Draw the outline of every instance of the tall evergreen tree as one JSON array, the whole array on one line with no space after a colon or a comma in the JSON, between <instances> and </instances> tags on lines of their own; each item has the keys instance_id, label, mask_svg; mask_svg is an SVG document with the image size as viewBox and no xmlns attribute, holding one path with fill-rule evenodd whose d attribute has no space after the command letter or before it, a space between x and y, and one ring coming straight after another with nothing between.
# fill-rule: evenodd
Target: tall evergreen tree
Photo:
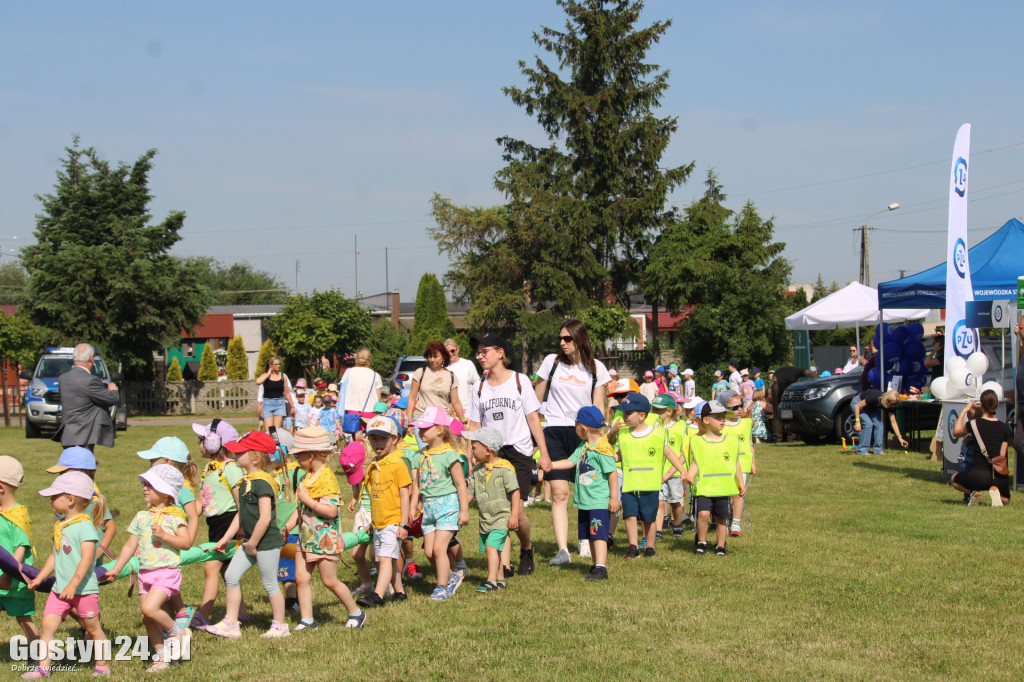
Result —
<instances>
[{"instance_id":1,"label":"tall evergreen tree","mask_svg":"<svg viewBox=\"0 0 1024 682\"><path fill-rule=\"evenodd\" d=\"M208 342L204 345L204 349L200 361L200 367L196 378L201 381L217 381L218 377L218 369L214 352L210 343Z\"/></svg>"},{"instance_id":2,"label":"tall evergreen tree","mask_svg":"<svg viewBox=\"0 0 1024 682\"><path fill-rule=\"evenodd\" d=\"M226 378L229 380L245 380L249 378L247 358L243 340L239 335L231 339L228 346L228 354L226 362Z\"/></svg>"},{"instance_id":3,"label":"tall evergreen tree","mask_svg":"<svg viewBox=\"0 0 1024 682\"><path fill-rule=\"evenodd\" d=\"M499 138L507 165L496 176L496 187L508 196L510 221L516 223L530 268L525 279L534 301L550 302L570 313L607 297L607 287L628 305L628 288L640 282L652 235L673 218L666 206L669 193L688 178L694 164L662 169L662 157L678 122L674 117L659 118L653 114L668 87L668 72L645 61L647 51L668 31L670 20L637 28L643 3L629 0L556 0L568 16L563 32L546 27L533 40L558 61L554 67L537 58L532 68L522 61L518 64L529 85L503 89L513 102L535 117L551 143L543 148L512 137Z\"/></svg>"},{"instance_id":4,"label":"tall evergreen tree","mask_svg":"<svg viewBox=\"0 0 1024 682\"><path fill-rule=\"evenodd\" d=\"M442 342L446 339L455 335L455 327L449 315L445 294L436 276L431 273L425 273L421 278L417 291L414 323L408 343L408 354L421 355L427 344L433 341Z\"/></svg>"},{"instance_id":5,"label":"tall evergreen tree","mask_svg":"<svg viewBox=\"0 0 1024 682\"><path fill-rule=\"evenodd\" d=\"M183 379L182 367L178 357L174 357L166 372L166 381L182 381Z\"/></svg>"},{"instance_id":6,"label":"tall evergreen tree","mask_svg":"<svg viewBox=\"0 0 1024 682\"><path fill-rule=\"evenodd\" d=\"M168 253L179 239L186 214L174 210L162 222L150 225L148 176L157 150L148 150L131 165L123 163L114 168L91 148L80 148L77 135L66 152L53 194L38 196L43 209L37 216L35 235L37 243L21 249L23 264L29 272L28 304L33 321L46 329L49 341L68 345L86 341L99 347L108 358L121 362L127 379L152 379L154 369L152 353L180 339L180 330L193 328L207 309L208 297L194 276Z\"/></svg>"},{"instance_id":7,"label":"tall evergreen tree","mask_svg":"<svg viewBox=\"0 0 1024 682\"><path fill-rule=\"evenodd\" d=\"M257 360L255 374L256 378L266 372L271 357L274 356L274 349L270 337L261 345Z\"/></svg>"}]
</instances>

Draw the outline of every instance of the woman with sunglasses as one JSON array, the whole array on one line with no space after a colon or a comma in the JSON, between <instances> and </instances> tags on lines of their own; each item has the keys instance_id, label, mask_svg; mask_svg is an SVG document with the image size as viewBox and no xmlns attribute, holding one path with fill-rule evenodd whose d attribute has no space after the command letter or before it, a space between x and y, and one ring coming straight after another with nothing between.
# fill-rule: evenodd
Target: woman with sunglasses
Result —
<instances>
[{"instance_id":1,"label":"woman with sunglasses","mask_svg":"<svg viewBox=\"0 0 1024 682\"><path fill-rule=\"evenodd\" d=\"M857 346L851 344L849 348L849 357L842 369L842 374L848 374L859 366L860 362L860 357L858 351Z\"/></svg>"},{"instance_id":2,"label":"woman with sunglasses","mask_svg":"<svg viewBox=\"0 0 1024 682\"><path fill-rule=\"evenodd\" d=\"M567 320L559 332L560 351L546 356L538 371L540 379L535 388L538 399L546 405L544 435L548 457L541 456L540 465L546 472L544 477L551 483L552 497L552 522L558 550L550 565L570 564L571 558L568 548L568 518L569 482L575 474L575 469L549 470L549 462L568 459L582 443L575 430L575 415L583 406L594 405L604 413L607 385L611 378L604 364L595 359L587 331L583 323L577 320ZM580 542L580 551L585 557L589 546L587 542Z\"/></svg>"}]
</instances>

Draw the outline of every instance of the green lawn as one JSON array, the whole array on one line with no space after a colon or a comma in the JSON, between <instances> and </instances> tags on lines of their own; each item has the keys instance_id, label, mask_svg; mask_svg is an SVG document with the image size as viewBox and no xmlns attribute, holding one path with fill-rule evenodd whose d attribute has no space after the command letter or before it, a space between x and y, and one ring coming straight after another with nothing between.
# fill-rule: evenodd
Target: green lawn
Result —
<instances>
[{"instance_id":1,"label":"green lawn","mask_svg":"<svg viewBox=\"0 0 1024 682\"><path fill-rule=\"evenodd\" d=\"M1022 679L1024 660L1017 653L1024 622L1021 612L1022 509L1016 504L1002 509L962 507L959 494L943 484L938 466L920 454L855 457L834 446L761 446L758 477L748 499L753 526L729 545L729 557L693 556L691 537L660 543L656 559L622 560L623 535L609 562L610 581L591 585L583 580L589 566L578 560L570 567L548 567L554 549L547 506L530 508L539 565L534 576L514 578L505 592L480 597L472 590L485 574L473 532L465 533L470 573L465 586L449 603L430 602L431 577L409 586L410 601L371 612L363 631L344 630L344 610L320 589L314 594L320 630L269 643L257 637L269 624L269 608L254 569L243 585L255 619L237 643L198 633L193 637L192 661L176 668L167 676L184 680L334 677L349 679L665 679L669 678L736 679ZM136 426L119 435L116 449L99 448L99 483L116 514L119 531L114 554L125 537L124 529L142 501L136 477L146 466L134 453L166 435L178 435L191 445L195 439L187 426ZM37 548L49 546L49 504L35 493L52 479L43 470L55 461L60 448L48 440L25 440L21 428L0 429L0 453L17 457L27 468L21 498L31 509ZM144 634L136 598L128 599L123 581L101 589L102 620L108 636ZM185 568L184 593L193 604L200 597L202 570ZM141 678L144 663L115 663L114 675ZM11 618L0 618L3 639L21 632ZM354 587L355 571L341 566L341 576ZM70 680L88 676L80 671L63 675Z\"/></svg>"}]
</instances>

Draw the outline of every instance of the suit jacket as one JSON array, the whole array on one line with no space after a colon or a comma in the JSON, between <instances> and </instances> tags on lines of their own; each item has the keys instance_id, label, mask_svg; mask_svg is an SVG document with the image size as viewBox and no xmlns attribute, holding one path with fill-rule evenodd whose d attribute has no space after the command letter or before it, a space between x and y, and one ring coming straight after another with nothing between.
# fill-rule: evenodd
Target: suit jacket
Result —
<instances>
[{"instance_id":1,"label":"suit jacket","mask_svg":"<svg viewBox=\"0 0 1024 682\"><path fill-rule=\"evenodd\" d=\"M78 445L87 447L97 444L114 448L115 428L108 409L119 402L119 392L108 390L102 380L83 367L74 366L59 377L59 388L62 407L62 423L53 440L59 440L65 448Z\"/></svg>"}]
</instances>

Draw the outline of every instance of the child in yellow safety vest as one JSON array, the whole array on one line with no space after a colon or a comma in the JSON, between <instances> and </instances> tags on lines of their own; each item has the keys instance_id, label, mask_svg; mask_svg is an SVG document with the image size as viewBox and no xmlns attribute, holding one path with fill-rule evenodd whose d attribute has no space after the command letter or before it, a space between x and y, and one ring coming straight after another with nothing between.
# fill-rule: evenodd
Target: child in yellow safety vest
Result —
<instances>
[{"instance_id":1,"label":"child in yellow safety vest","mask_svg":"<svg viewBox=\"0 0 1024 682\"><path fill-rule=\"evenodd\" d=\"M661 486L672 474L664 468L666 459L677 469L681 471L686 468L668 445L664 428L647 425L646 420L652 408L649 400L640 393L634 392L629 394L614 409L622 413L628 430L623 429L618 433L617 442L623 468L622 508L626 526L628 545L625 558L632 559L640 556L638 529L638 520L642 523L646 546L643 553L647 557L655 556L655 523L657 519Z\"/></svg>"},{"instance_id":2,"label":"child in yellow safety vest","mask_svg":"<svg viewBox=\"0 0 1024 682\"><path fill-rule=\"evenodd\" d=\"M685 498L685 491L681 478L682 470L670 466L667 472L670 476L663 483L659 497L659 510L657 519L655 537L662 540L665 518L670 512L673 529L673 537L683 537L683 505ZM676 420L677 402L670 394L659 394L652 402L653 413L657 415L665 434L667 445L680 460L685 462L685 452L688 435L686 422Z\"/></svg>"},{"instance_id":3,"label":"child in yellow safety vest","mask_svg":"<svg viewBox=\"0 0 1024 682\"><path fill-rule=\"evenodd\" d=\"M695 554L700 555L707 553L707 532L712 515L716 525L716 555L725 556L731 497L745 492L739 459L740 449L738 440L735 436L722 433L726 415L726 408L716 401L710 401L703 406L700 415L706 430L702 435L690 438L691 463L683 480L693 486L697 516Z\"/></svg>"},{"instance_id":4,"label":"child in yellow safety vest","mask_svg":"<svg viewBox=\"0 0 1024 682\"><path fill-rule=\"evenodd\" d=\"M744 405L740 396L732 391L725 391L720 396L722 405L726 408L727 413L723 432L727 434L733 434L739 439L740 453L739 458L743 483L749 486L751 479L757 472L755 448L752 436L753 426L753 421L750 417L749 408ZM743 496L737 494L732 501L732 518L730 523L729 536L738 538L741 534L741 526L740 521L744 512L745 500Z\"/></svg>"}]
</instances>

